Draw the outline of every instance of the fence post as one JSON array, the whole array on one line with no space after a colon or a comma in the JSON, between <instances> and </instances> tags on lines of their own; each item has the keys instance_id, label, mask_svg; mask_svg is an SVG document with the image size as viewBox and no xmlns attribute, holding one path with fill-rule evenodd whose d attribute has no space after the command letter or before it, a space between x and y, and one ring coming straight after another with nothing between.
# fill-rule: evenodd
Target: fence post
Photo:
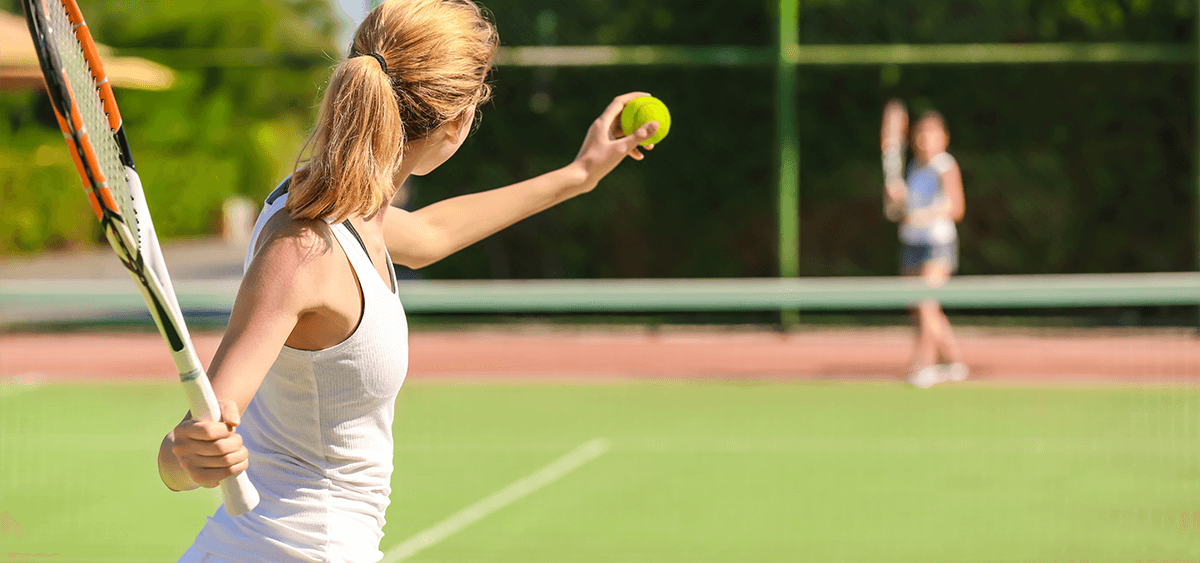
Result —
<instances>
[{"instance_id":1,"label":"fence post","mask_svg":"<svg viewBox=\"0 0 1200 563\"><path fill-rule=\"evenodd\" d=\"M800 250L799 181L800 158L799 137L796 121L797 74L799 53L799 0L779 0L778 31L776 61L776 106L777 124L776 147L779 167L778 186L779 276L783 278L799 277ZM783 310L781 314L781 322L785 326L798 322L798 310Z\"/></svg>"}]
</instances>

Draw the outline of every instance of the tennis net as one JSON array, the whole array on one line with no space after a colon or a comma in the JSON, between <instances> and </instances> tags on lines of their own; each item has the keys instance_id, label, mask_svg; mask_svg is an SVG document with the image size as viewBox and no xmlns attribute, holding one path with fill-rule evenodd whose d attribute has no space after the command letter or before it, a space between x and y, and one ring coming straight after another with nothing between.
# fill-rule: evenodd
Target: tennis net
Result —
<instances>
[{"instance_id":1,"label":"tennis net","mask_svg":"<svg viewBox=\"0 0 1200 563\"><path fill-rule=\"evenodd\" d=\"M595 313L808 310L858 310L901 309L923 299L933 298L952 309L1016 309L1078 307L1200 306L1200 272L1142 274L959 276L939 288L930 288L918 279L885 277L769 279L554 280L416 281L401 282L400 293L407 311L414 313ZM143 305L133 286L124 280L9 280L0 280L0 307L4 321L77 318L139 310ZM240 280L232 278L213 280L178 280L176 289L184 309L229 310Z\"/></svg>"}]
</instances>

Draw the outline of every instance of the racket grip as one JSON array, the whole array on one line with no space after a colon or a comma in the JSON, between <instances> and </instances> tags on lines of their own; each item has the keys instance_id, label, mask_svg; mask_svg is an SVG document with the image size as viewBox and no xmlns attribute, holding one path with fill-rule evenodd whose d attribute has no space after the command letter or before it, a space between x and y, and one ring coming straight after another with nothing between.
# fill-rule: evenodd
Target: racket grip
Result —
<instances>
[{"instance_id":1,"label":"racket grip","mask_svg":"<svg viewBox=\"0 0 1200 563\"><path fill-rule=\"evenodd\" d=\"M260 499L257 491L244 471L232 477L227 478L221 482L221 486L224 500L225 510L230 516L237 516L248 512L256 506Z\"/></svg>"},{"instance_id":2,"label":"racket grip","mask_svg":"<svg viewBox=\"0 0 1200 563\"><path fill-rule=\"evenodd\" d=\"M193 414L198 420L220 420L221 416L219 405L206 375L202 369L198 368L181 375L181 381L186 391ZM257 505L260 499L259 494L244 472L220 481L226 512L233 517L250 511Z\"/></svg>"}]
</instances>

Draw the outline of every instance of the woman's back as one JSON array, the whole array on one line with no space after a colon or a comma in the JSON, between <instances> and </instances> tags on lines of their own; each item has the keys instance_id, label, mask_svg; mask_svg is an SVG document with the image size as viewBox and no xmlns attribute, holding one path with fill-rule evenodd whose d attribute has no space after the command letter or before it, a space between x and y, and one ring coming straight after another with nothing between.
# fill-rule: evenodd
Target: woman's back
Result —
<instances>
[{"instance_id":1,"label":"woman's back","mask_svg":"<svg viewBox=\"0 0 1200 563\"><path fill-rule=\"evenodd\" d=\"M395 399L407 371L407 329L404 312L396 294L394 272L390 284L380 278L353 228L341 223L328 226L351 267L361 291L361 312L358 324L346 339L320 351L283 347L243 416L239 431L252 457L247 473L261 494L260 508L249 514L234 518L219 510L197 538L197 546L210 553L234 559L263 558L273 561L325 559L334 556L362 562L377 559L392 475L392 427ZM260 217L246 262L252 261L258 237L272 235L262 230L272 215L282 209L287 194L273 194Z\"/></svg>"}]
</instances>

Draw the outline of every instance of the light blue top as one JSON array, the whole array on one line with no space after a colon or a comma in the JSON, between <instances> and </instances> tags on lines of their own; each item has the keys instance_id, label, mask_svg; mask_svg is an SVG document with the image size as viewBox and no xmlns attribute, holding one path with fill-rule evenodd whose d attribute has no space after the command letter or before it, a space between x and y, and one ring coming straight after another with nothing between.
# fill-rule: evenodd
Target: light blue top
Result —
<instances>
[{"instance_id":1,"label":"light blue top","mask_svg":"<svg viewBox=\"0 0 1200 563\"><path fill-rule=\"evenodd\" d=\"M911 217L914 213L944 204L946 198L940 176L955 164L954 158L944 151L923 163L916 160L910 162L906 178L907 194L905 200L906 214ZM910 244L948 244L954 242L957 236L953 221L948 218L939 218L927 223L917 224L907 221L900 226L900 239Z\"/></svg>"}]
</instances>

